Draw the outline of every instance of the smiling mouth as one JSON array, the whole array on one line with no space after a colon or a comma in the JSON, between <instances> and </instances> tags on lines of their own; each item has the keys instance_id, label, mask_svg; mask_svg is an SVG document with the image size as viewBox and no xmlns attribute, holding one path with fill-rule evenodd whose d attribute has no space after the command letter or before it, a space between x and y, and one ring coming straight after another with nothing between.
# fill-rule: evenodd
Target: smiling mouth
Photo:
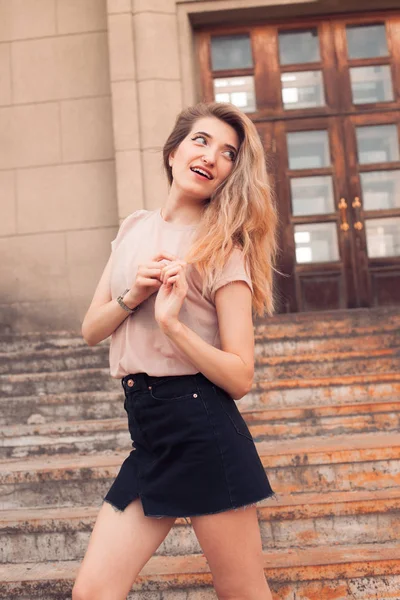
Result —
<instances>
[{"instance_id":1,"label":"smiling mouth","mask_svg":"<svg viewBox=\"0 0 400 600\"><path fill-rule=\"evenodd\" d=\"M212 178L212 177L207 175L199 170L200 169L190 167L190 170L194 173L207 180L211 180Z\"/></svg>"}]
</instances>

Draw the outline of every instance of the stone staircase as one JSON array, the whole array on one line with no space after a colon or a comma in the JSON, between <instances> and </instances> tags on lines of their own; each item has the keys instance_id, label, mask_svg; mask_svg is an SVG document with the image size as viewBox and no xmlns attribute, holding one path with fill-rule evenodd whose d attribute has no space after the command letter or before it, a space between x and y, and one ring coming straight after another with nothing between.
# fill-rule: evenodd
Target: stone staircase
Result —
<instances>
[{"instance_id":1,"label":"stone staircase","mask_svg":"<svg viewBox=\"0 0 400 600\"><path fill-rule=\"evenodd\" d=\"M278 500L267 499L258 509L263 544L265 574L276 600L400 600L400 309L388 308L283 315L255 323L256 341L256 375L252 391L237 403L249 426ZM71 598L71 589L103 496L131 448L120 382L108 376L108 340L91 349L76 332L0 336L0 419L1 423L0 458L0 600L65 600ZM216 599L208 563L189 523L180 518L142 571L129 596L130 600L207 600Z\"/></svg>"}]
</instances>

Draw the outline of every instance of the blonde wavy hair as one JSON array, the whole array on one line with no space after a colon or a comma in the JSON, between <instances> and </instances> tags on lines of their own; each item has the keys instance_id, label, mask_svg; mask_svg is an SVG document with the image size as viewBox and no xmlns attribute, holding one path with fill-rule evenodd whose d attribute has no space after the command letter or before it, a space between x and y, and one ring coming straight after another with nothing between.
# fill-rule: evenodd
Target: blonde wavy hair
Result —
<instances>
[{"instance_id":1,"label":"blonde wavy hair","mask_svg":"<svg viewBox=\"0 0 400 600\"><path fill-rule=\"evenodd\" d=\"M207 287L211 287L221 272L233 249L238 246L243 252L243 257L253 285L252 310L261 317L265 314L272 315L275 310L275 296L273 282L273 272L278 250L277 239L277 226L278 218L271 188L269 183L264 149L255 126L251 120L233 104L216 102L200 102L182 110L177 117L174 127L163 147L163 162L170 187L173 180L172 169L169 163L169 156L190 132L198 119L205 117L215 117L232 126L239 137L239 149L233 168L228 176L205 202L204 210L191 247L184 260L196 268L203 280L203 296Z\"/></svg>"}]
</instances>

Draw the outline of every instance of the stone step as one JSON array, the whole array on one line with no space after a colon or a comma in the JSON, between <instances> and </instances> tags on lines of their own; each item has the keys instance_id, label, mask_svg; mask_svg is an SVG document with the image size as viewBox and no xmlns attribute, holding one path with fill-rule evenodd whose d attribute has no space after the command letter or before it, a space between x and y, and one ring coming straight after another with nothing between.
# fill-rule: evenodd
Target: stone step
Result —
<instances>
[{"instance_id":1,"label":"stone step","mask_svg":"<svg viewBox=\"0 0 400 600\"><path fill-rule=\"evenodd\" d=\"M32 352L44 350L55 350L59 348L63 348L85 346L88 344L84 340L80 331L67 331L59 330L57 331L35 332L28 332L24 333L16 332L0 335L0 352L5 354L17 352ZM109 343L105 339L102 343Z\"/></svg>"},{"instance_id":2,"label":"stone step","mask_svg":"<svg viewBox=\"0 0 400 600\"><path fill-rule=\"evenodd\" d=\"M27 395L52 394L69 392L98 391L112 392L117 390L122 391L121 383L120 379L112 378L108 368L92 368L78 369L66 371L43 373L37 373L2 375L0 377L0 396L5 397L11 397Z\"/></svg>"},{"instance_id":3,"label":"stone step","mask_svg":"<svg viewBox=\"0 0 400 600\"><path fill-rule=\"evenodd\" d=\"M256 441L280 440L314 436L370 432L400 431L400 398L398 402L357 404L348 406L304 407L295 409L285 408L266 410L241 411ZM124 410L124 415L120 418L52 422L23 425L11 425L4 427L0 433L0 459L14 458L44 454L48 455L81 452L89 453L109 449L116 451L128 451L132 447L128 431L126 414Z\"/></svg>"},{"instance_id":4,"label":"stone step","mask_svg":"<svg viewBox=\"0 0 400 600\"><path fill-rule=\"evenodd\" d=\"M126 414L123 408L124 397L122 387L118 386L116 391L94 391L47 394L41 392L37 394L26 395L29 390L25 390L25 396L13 396L12 401L6 396L0 397L0 425L4 425L53 422L62 420L69 421L80 419L104 419L110 417L122 418Z\"/></svg>"},{"instance_id":5,"label":"stone step","mask_svg":"<svg viewBox=\"0 0 400 600\"><path fill-rule=\"evenodd\" d=\"M66 347L14 352L0 353L0 375L26 373L42 373L57 372L87 368L107 368L109 356L109 344L102 343L93 347L87 345Z\"/></svg>"},{"instance_id":6,"label":"stone step","mask_svg":"<svg viewBox=\"0 0 400 600\"><path fill-rule=\"evenodd\" d=\"M29 395L33 399L40 395L99 391L108 392L123 392L120 379L110 377L109 368L104 369L85 369L65 371L57 373L37 373L4 375L0 375L0 398L5 399L12 398L14 406L16 397ZM266 380L256 370L252 391L239 401L243 407L250 407L255 408L271 401L270 394L265 395L264 392L276 392L282 405L283 390L294 390L301 395L307 394L307 401L317 404L314 400L315 394L321 388L320 400L324 404L329 387L332 393L339 386L342 392L344 387L351 388L362 384L367 399L369 395L368 384L385 384L384 389L388 389L387 381L395 385L391 391L391 396L396 396L395 389L400 377L398 369L392 372L334 375L323 377L294 378ZM293 400L284 403L293 404Z\"/></svg>"},{"instance_id":7,"label":"stone step","mask_svg":"<svg viewBox=\"0 0 400 600\"><path fill-rule=\"evenodd\" d=\"M318 406L335 405L342 406L373 401L379 403L392 401L400 396L399 373L379 375L374 374L313 379L308 380L281 380L274 382L266 382L262 385L267 391L260 390L260 384L255 383L251 392L238 401L238 406L241 411L251 410L278 409L285 407L297 407L308 406L313 409ZM0 425L11 425L17 423L39 423L88 419L123 418L125 414L123 407L123 389L117 384L115 391L98 391L64 392L49 394L42 392L28 394L28 387L23 390L23 395L14 394L10 402L10 396L0 396Z\"/></svg>"},{"instance_id":8,"label":"stone step","mask_svg":"<svg viewBox=\"0 0 400 600\"><path fill-rule=\"evenodd\" d=\"M261 533L263 549L292 548L303 548L320 545L375 544L379 543L396 542L399 536L400 488L390 490L337 492L326 494L315 494L281 495L279 500L273 504L267 499L257 507ZM0 512L0 563L41 562L63 560L78 560L83 558L98 512L98 507L83 506L9 510ZM173 528L156 551L156 555L183 555L201 553L201 548L191 526L182 518L177 518Z\"/></svg>"},{"instance_id":9,"label":"stone step","mask_svg":"<svg viewBox=\"0 0 400 600\"><path fill-rule=\"evenodd\" d=\"M355 346L363 350L354 353L354 358L369 359L375 356L398 356L395 349L399 348L400 336L398 332L391 331L385 335L380 332L372 334L342 337L337 336L320 338L298 339L278 341L263 340L256 337L255 352L256 363L263 365L272 364L265 358L270 357L276 357L275 364L295 362L294 357L299 363L308 361L319 363L335 360L337 355L340 360L350 360ZM45 348L39 349L0 353L0 375L26 373L46 373L57 372L87 368L108 368L109 339L94 347L90 347L86 344Z\"/></svg>"},{"instance_id":10,"label":"stone step","mask_svg":"<svg viewBox=\"0 0 400 600\"><path fill-rule=\"evenodd\" d=\"M378 402L390 401L394 398L400 398L400 371L391 373L369 373L357 375L349 375L322 377L303 379L299 378L275 380L270 381L256 380L257 374L251 391L238 401L241 409L259 409L265 407L271 408L304 406L308 404L315 406L338 404L338 405L368 402L374 399Z\"/></svg>"},{"instance_id":11,"label":"stone step","mask_svg":"<svg viewBox=\"0 0 400 600\"><path fill-rule=\"evenodd\" d=\"M318 377L349 375L364 373L400 372L400 347L371 351L367 354L362 350L346 352L321 353L317 355L306 355L263 357L258 356L255 361L256 381L265 380L288 379Z\"/></svg>"},{"instance_id":12,"label":"stone step","mask_svg":"<svg viewBox=\"0 0 400 600\"><path fill-rule=\"evenodd\" d=\"M262 390L259 383L255 383L252 391L236 402L240 411L269 409L276 410L287 407L300 408L308 406L312 409L319 407L334 405L341 406L368 403L372 401L377 403L390 402L400 397L400 375L396 373L376 375L376 374L322 378L306 380L283 380L264 382ZM24 395L0 396L0 425L25 424L90 419L121 418L125 416L123 408L123 389L118 385L114 391L98 391L64 392L48 394L41 392L29 394L28 386L22 391Z\"/></svg>"},{"instance_id":13,"label":"stone step","mask_svg":"<svg viewBox=\"0 0 400 600\"><path fill-rule=\"evenodd\" d=\"M3 429L0 434L0 459L11 458L20 458L28 456L52 455L76 452L89 453L110 449L117 451L129 452L132 447L126 418L118 419L105 419L51 423L32 425L14 425Z\"/></svg>"},{"instance_id":14,"label":"stone step","mask_svg":"<svg viewBox=\"0 0 400 600\"><path fill-rule=\"evenodd\" d=\"M242 415L250 428L253 438L257 441L277 439L296 439L307 436L335 436L339 434L400 431L400 399L395 402L379 403L373 402L339 406L335 405L327 406L308 406L296 408L284 408L264 410L241 410Z\"/></svg>"},{"instance_id":15,"label":"stone step","mask_svg":"<svg viewBox=\"0 0 400 600\"><path fill-rule=\"evenodd\" d=\"M317 548L268 550L263 552L264 562L264 573L276 600L292 600L297 597L312 600L347 600L351 598L359 600L397 600L400 581L400 549L398 544L365 544L361 545L326 546ZM142 569L133 586L127 600L147 600L151 594L152 600L210 600L215 598L215 592L212 587L212 577L206 557L202 553L183 556L171 556L153 555ZM81 561L60 561L41 563L26 563L0 566L0 598L10 600L51 600L65 600L71 597L71 590Z\"/></svg>"},{"instance_id":16,"label":"stone step","mask_svg":"<svg viewBox=\"0 0 400 600\"><path fill-rule=\"evenodd\" d=\"M110 343L110 337L93 347L88 346L81 336L74 338L69 337L56 339L50 339L47 343L41 341L34 345L28 341L26 345L18 346L13 352L7 347L0 355L0 374L29 373L60 371L85 367L96 367L105 368L108 364L108 358ZM329 352L348 352L354 350L355 344L366 352L399 346L400 342L400 336L399 331L389 327L388 332L381 331L381 323L376 331L363 333L362 328L355 333L340 336L334 331L327 332L323 337L317 335L315 330L311 332L312 337L301 337L287 338L274 340L259 333L259 328L255 328L255 345L256 357L307 354L315 354Z\"/></svg>"},{"instance_id":17,"label":"stone step","mask_svg":"<svg viewBox=\"0 0 400 600\"><path fill-rule=\"evenodd\" d=\"M391 330L387 332L375 331L377 332L363 334L359 332L356 334L339 336L335 335L320 337L307 337L291 338L279 340L265 340L257 334L257 330L255 330L255 353L256 357L263 356L299 356L305 354L310 354L314 357L320 353L337 352L348 352L354 350L354 348L362 348L366 355L370 351L383 349L386 348L399 347L400 343L400 335L398 331Z\"/></svg>"},{"instance_id":18,"label":"stone step","mask_svg":"<svg viewBox=\"0 0 400 600\"><path fill-rule=\"evenodd\" d=\"M279 314L268 318L256 318L254 322L257 338L277 340L282 339L312 337L330 337L334 335L358 336L360 332L364 334L378 332L399 332L400 326L400 312L399 307L387 307L331 311L320 311L316 312Z\"/></svg>"},{"instance_id":19,"label":"stone step","mask_svg":"<svg viewBox=\"0 0 400 600\"><path fill-rule=\"evenodd\" d=\"M0 352L0 375L24 373L55 372L81 368L106 368L108 364L109 352L109 339L93 347L89 347L83 340L66 340L61 339L58 345L50 343L48 348L42 343L36 348L21 349L14 351ZM318 354L351 352L355 346L362 348L361 357L367 353L398 347L400 343L400 334L391 330L385 334L380 331L372 333L342 336L318 337L283 340L276 341L264 338L256 333L255 340L255 352L256 360L271 356L288 356L288 360L295 355L308 354L311 361L318 359L322 361ZM66 344L70 341L71 345Z\"/></svg>"},{"instance_id":20,"label":"stone step","mask_svg":"<svg viewBox=\"0 0 400 600\"><path fill-rule=\"evenodd\" d=\"M393 332L399 333L400 325L400 312L399 307L389 307L346 309L334 311L323 311L285 314L277 314L267 319L256 318L254 321L256 338L268 340L279 340L303 338L328 338L340 335L354 335ZM80 331L61 331L57 331L20 333L16 332L0 335L0 352L6 353L13 352L40 351L40 350L82 346L87 347L86 343L83 339ZM109 344L109 338L100 344Z\"/></svg>"},{"instance_id":21,"label":"stone step","mask_svg":"<svg viewBox=\"0 0 400 600\"><path fill-rule=\"evenodd\" d=\"M289 440L256 442L257 449L274 491L278 494L383 489L400 487L400 437L397 433L367 433L361 434L311 437ZM128 452L98 452L94 454L74 454L55 456L43 456L39 458L11 459L0 461L0 510L23 507L46 506L57 504L66 506L89 505L98 505L117 473Z\"/></svg>"}]
</instances>

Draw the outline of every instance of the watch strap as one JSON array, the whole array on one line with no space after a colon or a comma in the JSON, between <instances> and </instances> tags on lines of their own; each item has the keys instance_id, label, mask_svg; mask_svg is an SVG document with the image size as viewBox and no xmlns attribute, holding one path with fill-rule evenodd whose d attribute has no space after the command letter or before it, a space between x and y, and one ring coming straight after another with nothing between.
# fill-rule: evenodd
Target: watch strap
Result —
<instances>
[{"instance_id":1,"label":"watch strap","mask_svg":"<svg viewBox=\"0 0 400 600\"><path fill-rule=\"evenodd\" d=\"M125 295L129 290L129 288L127 288L121 295L116 298L118 299L116 299L118 303L123 309L132 314L134 313L139 309L140 305L138 305L132 309L133 308L128 307L123 301L123 299Z\"/></svg>"}]
</instances>

